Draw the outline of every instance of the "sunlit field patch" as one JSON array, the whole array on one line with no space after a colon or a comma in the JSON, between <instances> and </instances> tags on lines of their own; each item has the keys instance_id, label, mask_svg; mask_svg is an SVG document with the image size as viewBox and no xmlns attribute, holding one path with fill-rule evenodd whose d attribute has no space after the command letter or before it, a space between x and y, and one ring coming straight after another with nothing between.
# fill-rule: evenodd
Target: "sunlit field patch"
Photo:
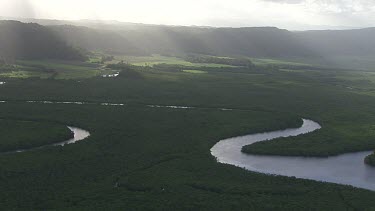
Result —
<instances>
[{"instance_id":1,"label":"sunlit field patch","mask_svg":"<svg viewBox=\"0 0 375 211\"><path fill-rule=\"evenodd\" d=\"M198 70L183 70L183 72L188 73L197 74L201 74L208 73L206 71Z\"/></svg>"},{"instance_id":2,"label":"sunlit field patch","mask_svg":"<svg viewBox=\"0 0 375 211\"><path fill-rule=\"evenodd\" d=\"M193 63L186 61L182 58L166 56L157 55L153 55L151 56L145 56L141 57L131 56L125 56L115 57L116 59L111 63L122 61L127 62L133 65L142 66L152 66L156 64L162 64L181 65L193 67L234 67L230 65L221 64L205 63Z\"/></svg>"},{"instance_id":3,"label":"sunlit field patch","mask_svg":"<svg viewBox=\"0 0 375 211\"><path fill-rule=\"evenodd\" d=\"M37 72L25 71L19 70L21 71L16 71L6 72L0 73L0 77L9 78L18 78L22 79L34 77L41 78L48 78L52 76L52 74L50 73Z\"/></svg>"}]
</instances>

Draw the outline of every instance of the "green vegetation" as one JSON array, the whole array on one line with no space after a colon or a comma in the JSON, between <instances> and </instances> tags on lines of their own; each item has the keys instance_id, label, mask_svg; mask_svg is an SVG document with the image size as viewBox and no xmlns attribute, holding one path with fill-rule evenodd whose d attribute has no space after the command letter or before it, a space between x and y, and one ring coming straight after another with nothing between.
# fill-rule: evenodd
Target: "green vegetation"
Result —
<instances>
[{"instance_id":1,"label":"green vegetation","mask_svg":"<svg viewBox=\"0 0 375 211\"><path fill-rule=\"evenodd\" d=\"M37 24L27 24L11 21L0 21L0 78L6 78L6 84L0 87L0 152L44 145L68 139L72 135L64 125L76 126L91 131L91 136L85 141L61 147L46 147L36 151L13 154L0 154L0 207L4 210L135 210L375 210L375 192L346 186L251 172L233 166L220 164L210 154L211 147L221 139L235 136L295 127L301 124L301 118L308 118L318 122L324 127L314 133L253 144L242 149L247 153L278 155L327 156L350 152L375 149L375 110L375 74L372 70L374 50L373 29L332 32L326 31L291 32L271 27L259 28L208 28L137 25L127 26L119 25L102 30L68 25L43 27ZM30 103L30 101L87 102L86 104L56 104ZM364 159L367 164L374 165L374 154ZM118 73L118 78L104 78L100 75ZM89 53L69 45L73 45L96 53ZM124 105L110 107L111 103ZM203 54L224 56L207 56Z\"/></svg>"},{"instance_id":2,"label":"green vegetation","mask_svg":"<svg viewBox=\"0 0 375 211\"><path fill-rule=\"evenodd\" d=\"M185 60L192 63L204 63L223 64L233 66L239 66L251 68L254 66L252 62L248 59L242 58L219 57L214 56L200 55L193 54L186 56Z\"/></svg>"},{"instance_id":3,"label":"green vegetation","mask_svg":"<svg viewBox=\"0 0 375 211\"><path fill-rule=\"evenodd\" d=\"M233 56L237 56L278 60L286 60L302 63L335 66L341 68L348 68L372 70L374 65L375 45L371 42L375 32L373 28L353 30L345 30L293 32L273 27L227 28L214 28L138 25L117 25L105 25L105 29L84 22L76 23L88 27L66 25L72 22L55 21L44 26L36 24L27 24L11 21L1 21L0 28L1 34L0 47L3 51L0 56L28 59L86 59L85 55L90 51L101 52L112 55L143 56L149 60L157 54L162 55L172 55L182 57L189 54L199 54ZM98 57L89 60L96 63L108 62L106 58ZM47 23L45 21L29 20L33 22ZM140 60L142 66L148 61ZM68 45L79 47L73 48Z\"/></svg>"},{"instance_id":4,"label":"green vegetation","mask_svg":"<svg viewBox=\"0 0 375 211\"><path fill-rule=\"evenodd\" d=\"M49 144L61 142L69 139L73 137L73 135L69 129L66 126L54 123L46 122L33 122L29 121L9 120L0 120L0 152L7 152L20 149L27 149L41 146Z\"/></svg>"},{"instance_id":5,"label":"green vegetation","mask_svg":"<svg viewBox=\"0 0 375 211\"><path fill-rule=\"evenodd\" d=\"M116 58L112 55L110 55L100 52L91 52L88 56L88 61L89 63L100 64L105 64L110 63Z\"/></svg>"},{"instance_id":6,"label":"green vegetation","mask_svg":"<svg viewBox=\"0 0 375 211\"><path fill-rule=\"evenodd\" d=\"M0 21L0 58L6 58L7 60L22 59L54 59L77 60L83 61L87 59L82 51L67 45L67 44L64 40L59 38L55 33L46 27L32 23L27 24L15 21Z\"/></svg>"},{"instance_id":7,"label":"green vegetation","mask_svg":"<svg viewBox=\"0 0 375 211\"><path fill-rule=\"evenodd\" d=\"M365 159L365 163L371 166L374 166L375 168L375 153L374 153L370 155L368 155Z\"/></svg>"},{"instance_id":8,"label":"green vegetation","mask_svg":"<svg viewBox=\"0 0 375 211\"><path fill-rule=\"evenodd\" d=\"M280 59L261 58L251 58L251 60L255 65L262 66L272 66L272 65L280 67L281 66L291 66L295 67L302 66L312 66L310 65L305 63L289 61L284 60Z\"/></svg>"},{"instance_id":9,"label":"green vegetation","mask_svg":"<svg viewBox=\"0 0 375 211\"><path fill-rule=\"evenodd\" d=\"M259 142L243 147L242 151L246 153L268 155L281 155L304 156L314 156L323 157L336 155L348 152L366 151L367 150L375 149L375 145L373 138L375 134L374 127L370 125L368 126L364 126L356 127L357 131L351 130L351 126L348 122L343 124L337 123L334 128L328 125L313 133L295 137L280 138L265 142Z\"/></svg>"},{"instance_id":10,"label":"green vegetation","mask_svg":"<svg viewBox=\"0 0 375 211\"><path fill-rule=\"evenodd\" d=\"M308 118L318 122L323 126L322 130L296 138L307 139L294 141L303 143L292 149L290 138L281 146L271 141L271 146L282 147L289 152L304 155L322 152L332 154L357 150L373 150L375 112L373 108L375 98L371 95L375 80L375 74L359 71L312 68L314 71L292 68L305 71L280 71L280 67L257 66L253 69L237 67L224 68L202 67L193 68L182 65L133 66L116 60L107 64L109 68L121 72L114 80L97 77L88 78L79 83L75 80L61 80L30 78L23 79L9 78L5 86L0 87L1 101L8 101L0 104L0 118L33 120L62 123L83 128L92 134L87 140L63 147L50 147L36 151L17 154L0 156L0 187L7 191L0 192L0 204L3 209L77 209L136 209L161 210L171 209L188 210L208 209L213 210L262 210L358 210L375 209L374 192L346 186L250 172L233 166L217 163L210 153L211 147L221 139L241 135L287 128L300 124L300 118ZM122 103L126 106L102 106L95 104L79 105L24 103L31 100L71 101ZM190 109L181 109L149 107L148 105L176 105L194 107ZM188 74L182 70L204 70L207 74ZM354 72L366 75L367 79L365 84L362 77L349 79ZM307 142L311 150L305 150Z\"/></svg>"},{"instance_id":11,"label":"green vegetation","mask_svg":"<svg viewBox=\"0 0 375 211\"><path fill-rule=\"evenodd\" d=\"M208 73L206 71L198 70L183 70L183 72L195 74L201 74Z\"/></svg>"},{"instance_id":12,"label":"green vegetation","mask_svg":"<svg viewBox=\"0 0 375 211\"><path fill-rule=\"evenodd\" d=\"M103 107L91 105L84 106L74 105L41 105L18 103L0 104L0 115L7 118L12 117L37 118L43 120L55 120L86 128L93 133L88 140L76 144L13 155L2 155L1 160L1 187L10 191L0 193L1 208L34 209L130 209L134 207L141 209L178 209L182 210L197 209L279 209L344 209L352 207L359 209L375 207L372 192L343 186L283 177L270 176L249 172L242 169L217 163L208 151L216 141L225 137L288 127L282 122L287 122L289 114L280 114L263 111L234 111L224 112L211 109L195 110L177 110L140 107ZM169 203L159 203L165 200Z\"/></svg>"},{"instance_id":13,"label":"green vegetation","mask_svg":"<svg viewBox=\"0 0 375 211\"><path fill-rule=\"evenodd\" d=\"M93 64L84 62L71 61L53 60L18 60L12 65L0 65L0 77L7 78L38 78L45 79L49 78L58 79L85 79L103 75L106 74L113 74L114 72L101 66L97 64Z\"/></svg>"},{"instance_id":14,"label":"green vegetation","mask_svg":"<svg viewBox=\"0 0 375 211\"><path fill-rule=\"evenodd\" d=\"M268 63L285 59L293 63L303 63L342 68L372 70L374 66L375 44L371 41L375 34L374 28L350 30L312 31L289 31L272 27L226 28L212 28L140 25L106 25L104 29L80 22L80 23L89 27L69 26L66 22L58 26L47 26L50 30L54 31L62 40L90 51L99 51L110 54L117 55L139 56L152 57L151 54L170 55L183 57L189 54L201 54L227 56L239 56L255 58L263 58L258 62L263 63L266 59ZM147 62L141 61L140 66Z\"/></svg>"},{"instance_id":15,"label":"green vegetation","mask_svg":"<svg viewBox=\"0 0 375 211\"><path fill-rule=\"evenodd\" d=\"M174 65L178 65L192 67L214 67L212 68L221 67L234 67L231 65L226 64L206 63L194 63L187 61L186 61L182 58L181 58L166 56L157 55L155 54L156 55L139 57L133 56L126 56L116 57L116 58L113 62L125 61L129 63L130 64L138 66L152 66L161 64Z\"/></svg>"},{"instance_id":16,"label":"green vegetation","mask_svg":"<svg viewBox=\"0 0 375 211\"><path fill-rule=\"evenodd\" d=\"M52 74L51 73L39 72L25 71L19 70L21 71L13 71L0 73L0 77L11 78L27 78L34 77L43 78L47 78L51 77Z\"/></svg>"},{"instance_id":17,"label":"green vegetation","mask_svg":"<svg viewBox=\"0 0 375 211\"><path fill-rule=\"evenodd\" d=\"M120 62L121 63L115 64L111 64L107 65L107 68L115 70L120 71L119 77L124 77L134 79L142 79L143 77L142 73L140 72L143 72L144 68L128 64Z\"/></svg>"},{"instance_id":18,"label":"green vegetation","mask_svg":"<svg viewBox=\"0 0 375 211\"><path fill-rule=\"evenodd\" d=\"M308 35L298 37L297 33L273 27L226 28L185 27L170 26L134 25L117 25L115 26L108 25L105 29L91 28L72 26L51 26L49 28L61 36L60 37L70 43L90 51L101 51L114 54L135 56L156 54L165 55L173 55L200 54L230 56L237 55L241 56L262 57L277 57L275 58L317 56L315 51L316 42L313 47L305 44ZM367 43L372 40L366 39ZM314 51L310 48L314 47ZM325 39L332 38L332 36Z\"/></svg>"}]
</instances>

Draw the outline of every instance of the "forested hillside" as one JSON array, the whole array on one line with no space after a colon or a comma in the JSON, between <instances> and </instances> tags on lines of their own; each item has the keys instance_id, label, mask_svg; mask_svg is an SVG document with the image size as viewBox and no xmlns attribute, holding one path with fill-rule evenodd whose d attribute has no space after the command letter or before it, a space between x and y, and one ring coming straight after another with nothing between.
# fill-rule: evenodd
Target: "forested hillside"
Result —
<instances>
[{"instance_id":1,"label":"forested hillside","mask_svg":"<svg viewBox=\"0 0 375 211\"><path fill-rule=\"evenodd\" d=\"M151 54L186 54L190 53L238 56L242 55L256 57L284 57L307 56L316 56L314 52L307 48L294 36L292 32L271 27L247 28L210 28L188 27L150 26L151 25L105 27L105 30L99 29L90 29L82 27L75 27L64 25L58 26L48 26L70 43L91 50L102 50L106 51L115 49L117 53L136 54L144 53Z\"/></svg>"},{"instance_id":2,"label":"forested hillside","mask_svg":"<svg viewBox=\"0 0 375 211\"><path fill-rule=\"evenodd\" d=\"M80 51L67 45L65 41L56 36L52 31L45 27L37 24L29 23L27 24L15 21L0 21L0 57L12 59L56 59L79 60L84 60L85 58Z\"/></svg>"},{"instance_id":3,"label":"forested hillside","mask_svg":"<svg viewBox=\"0 0 375 211\"><path fill-rule=\"evenodd\" d=\"M311 31L295 32L295 34L298 38L304 42L306 46L319 54L325 56L325 55L346 56L362 56L375 55L375 40L373 39L375 36L375 28L365 28L367 29L343 30L321 30Z\"/></svg>"},{"instance_id":4,"label":"forested hillside","mask_svg":"<svg viewBox=\"0 0 375 211\"><path fill-rule=\"evenodd\" d=\"M375 55L375 41L372 39L375 34L375 28L351 30L330 30L304 31L300 32L294 31L289 31L272 27L223 28L199 27L162 26L154 25L109 23L97 24L80 22L79 24L89 26L90 28L79 26L74 27L65 25L53 26L48 26L70 43L91 50L105 50L112 49L113 52L137 55L142 54L187 54L192 53L229 56L269 57L278 58L289 58L300 57L317 58L337 56L364 56Z\"/></svg>"},{"instance_id":5,"label":"forested hillside","mask_svg":"<svg viewBox=\"0 0 375 211\"><path fill-rule=\"evenodd\" d=\"M71 46L89 51L99 51L111 54L124 54L137 56L155 54L183 56L191 54L202 54L222 56L241 56L271 58L290 58L319 59L328 60L334 57L348 56L353 57L367 57L372 58L375 54L374 28L350 30L325 30L296 32L270 27L224 28L171 26L136 24L113 22L98 23L81 21L77 22L32 20L47 26L30 23L26 24L14 21L0 21L0 55L10 57L30 59L37 58L82 59L82 54Z\"/></svg>"},{"instance_id":6,"label":"forested hillside","mask_svg":"<svg viewBox=\"0 0 375 211\"><path fill-rule=\"evenodd\" d=\"M24 58L37 58L44 57L70 59L82 59L80 53L66 45L72 46L90 51L102 51L112 54L142 55L157 54L173 55L202 54L225 56L239 56L283 58L326 58L338 56L351 56L358 57L375 55L375 42L372 38L375 34L375 28L348 30L291 31L270 27L225 28L172 26L137 24L114 22L88 22L82 21L78 22L31 20L46 25L45 27L35 24L24 24L13 21L0 21L0 43L1 51L9 56Z\"/></svg>"},{"instance_id":7,"label":"forested hillside","mask_svg":"<svg viewBox=\"0 0 375 211\"><path fill-rule=\"evenodd\" d=\"M117 32L102 30L98 30L91 28L85 27L81 27L69 25L63 25L59 26L48 26L58 36L63 39L68 43L73 46L77 46L81 48L85 49L89 51L104 51L108 53L115 54L141 55L146 55L145 51L137 47L133 42L129 41L126 37L121 35Z\"/></svg>"}]
</instances>

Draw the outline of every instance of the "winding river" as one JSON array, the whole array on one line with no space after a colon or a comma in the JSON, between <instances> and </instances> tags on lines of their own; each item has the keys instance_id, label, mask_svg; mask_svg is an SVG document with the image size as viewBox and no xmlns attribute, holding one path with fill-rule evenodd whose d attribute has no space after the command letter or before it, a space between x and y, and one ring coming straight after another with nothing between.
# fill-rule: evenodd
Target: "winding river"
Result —
<instances>
[{"instance_id":1,"label":"winding river","mask_svg":"<svg viewBox=\"0 0 375 211\"><path fill-rule=\"evenodd\" d=\"M303 125L299 128L294 128L270 132L260 133L237 137L221 140L211 148L211 154L216 157L218 162L232 165L256 172L274 175L280 175L313 180L354 186L375 191L375 168L369 166L364 163L364 158L374 151L350 153L324 158L314 157L279 156L257 155L246 154L241 152L243 146L249 145L257 142L271 140L277 138L295 136L312 132L321 128L319 124L311 120L303 119ZM28 149L21 149L14 151L2 153L1 154L17 153L35 150L50 146L62 146L80 141L90 136L89 132L79 128L67 126L74 133L74 137L65 141L37 147Z\"/></svg>"},{"instance_id":2,"label":"winding river","mask_svg":"<svg viewBox=\"0 0 375 211\"><path fill-rule=\"evenodd\" d=\"M303 119L303 125L299 128L289 129L271 132L254 134L222 140L211 148L211 154L216 157L218 162L237 166L252 171L269 174L287 176L326 182L349 185L370 190L375 190L375 168L368 166L364 163L364 158L374 151L370 151L344 154L327 158L309 157L281 156L273 156L253 155L242 153L241 150L243 146L252 144L256 142L265 141L281 137L297 136L303 134L312 132L321 128L319 124L310 120Z\"/></svg>"},{"instance_id":3,"label":"winding river","mask_svg":"<svg viewBox=\"0 0 375 211\"><path fill-rule=\"evenodd\" d=\"M74 137L68 140L51 144L41 146L27 149L21 149L13 151L2 153L3 154L17 153L29 151L40 149L49 146L62 146L80 141L90 136L90 134L89 132L79 128L68 126L68 127L74 135Z\"/></svg>"}]
</instances>

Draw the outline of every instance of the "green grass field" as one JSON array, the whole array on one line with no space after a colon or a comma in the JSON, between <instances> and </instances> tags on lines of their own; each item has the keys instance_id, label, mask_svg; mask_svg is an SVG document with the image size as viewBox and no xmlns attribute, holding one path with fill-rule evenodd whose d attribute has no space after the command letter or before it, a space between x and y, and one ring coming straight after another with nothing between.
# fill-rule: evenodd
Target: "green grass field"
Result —
<instances>
[{"instance_id":1,"label":"green grass field","mask_svg":"<svg viewBox=\"0 0 375 211\"><path fill-rule=\"evenodd\" d=\"M44 79L48 78L52 76L52 73L40 72L29 71L19 70L14 70L16 71L4 72L0 73L0 78L18 78L22 79L35 77L39 78Z\"/></svg>"},{"instance_id":2,"label":"green grass field","mask_svg":"<svg viewBox=\"0 0 375 211\"><path fill-rule=\"evenodd\" d=\"M310 64L299 61L290 61L278 59L262 58L250 58L253 63L257 65L263 66L272 65L282 65L299 66L311 66Z\"/></svg>"},{"instance_id":3,"label":"green grass field","mask_svg":"<svg viewBox=\"0 0 375 211\"><path fill-rule=\"evenodd\" d=\"M30 60L21 60L17 61L17 65L13 70L9 71L2 71L0 67L0 78L38 78L45 79L49 78L58 79L85 79L103 75L113 73L113 71L108 70L97 64L94 64L83 62L57 61L59 60L38 60L34 61Z\"/></svg>"},{"instance_id":4,"label":"green grass field","mask_svg":"<svg viewBox=\"0 0 375 211\"><path fill-rule=\"evenodd\" d=\"M183 72L188 73L197 74L201 74L208 73L206 71L198 70L183 70Z\"/></svg>"},{"instance_id":5,"label":"green grass field","mask_svg":"<svg viewBox=\"0 0 375 211\"><path fill-rule=\"evenodd\" d=\"M165 64L178 65L182 65L192 67L233 67L233 66L221 64L205 63L194 63L188 62L181 58L173 57L169 57L158 55L151 55L153 56L140 57L128 56L116 57L116 59L112 62L117 62L122 60L131 64L139 66L152 66L156 64Z\"/></svg>"},{"instance_id":6,"label":"green grass field","mask_svg":"<svg viewBox=\"0 0 375 211\"><path fill-rule=\"evenodd\" d=\"M38 78L45 79L49 78L60 79L85 79L115 73L118 71L112 71L104 68L103 66L95 63L99 61L97 57L92 57L87 63L83 62L70 62L53 60L37 61L18 61L18 67L11 71L1 71L0 67L0 78ZM107 62L107 64L119 62L119 61L123 60L137 66L151 66L157 64L171 64L182 65L190 67L208 67L212 68L219 67L233 67L229 65L217 64L193 63L187 62L182 59L174 57L165 57L157 55L147 57L129 57L131 56L117 58L113 61ZM198 70L193 73L197 73L202 71ZM34 69L29 70L31 66ZM44 69L38 67L40 67L46 68Z\"/></svg>"}]
</instances>

